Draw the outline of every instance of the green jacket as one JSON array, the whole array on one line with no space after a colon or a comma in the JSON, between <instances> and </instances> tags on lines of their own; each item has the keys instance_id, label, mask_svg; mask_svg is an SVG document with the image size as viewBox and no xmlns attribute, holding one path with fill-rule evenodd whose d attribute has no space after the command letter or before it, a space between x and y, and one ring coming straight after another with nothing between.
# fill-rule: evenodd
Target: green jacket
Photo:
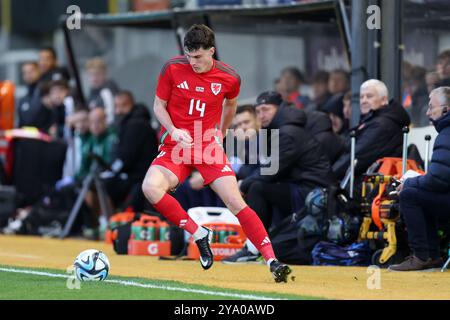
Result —
<instances>
[{"instance_id":1,"label":"green jacket","mask_svg":"<svg viewBox=\"0 0 450 320\"><path fill-rule=\"evenodd\" d=\"M105 161L106 163L111 164L113 157L113 153L112 151L117 139L117 137L114 131L108 128L102 135L98 136L89 135L89 137L87 138L80 137L82 142L81 147L81 163L79 171L76 175L76 179L84 179L89 173L93 160L91 156L91 152L97 155Z\"/></svg>"}]
</instances>

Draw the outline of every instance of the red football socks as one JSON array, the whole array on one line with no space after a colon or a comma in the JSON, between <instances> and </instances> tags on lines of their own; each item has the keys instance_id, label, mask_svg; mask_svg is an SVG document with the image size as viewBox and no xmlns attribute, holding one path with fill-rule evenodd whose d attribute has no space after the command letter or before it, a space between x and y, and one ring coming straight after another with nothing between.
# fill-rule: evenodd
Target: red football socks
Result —
<instances>
[{"instance_id":1,"label":"red football socks","mask_svg":"<svg viewBox=\"0 0 450 320\"><path fill-rule=\"evenodd\" d=\"M276 259L275 256L270 239L269 238L266 230L260 219L255 212L249 207L247 206L236 215L245 233L248 238L254 245L262 255L266 262L272 259Z\"/></svg>"},{"instance_id":2,"label":"red football socks","mask_svg":"<svg viewBox=\"0 0 450 320\"><path fill-rule=\"evenodd\" d=\"M177 200L170 195L166 193L157 204L153 204L153 207L171 222L176 225L192 234L196 232L199 226L191 219L187 213L181 206Z\"/></svg>"}]
</instances>

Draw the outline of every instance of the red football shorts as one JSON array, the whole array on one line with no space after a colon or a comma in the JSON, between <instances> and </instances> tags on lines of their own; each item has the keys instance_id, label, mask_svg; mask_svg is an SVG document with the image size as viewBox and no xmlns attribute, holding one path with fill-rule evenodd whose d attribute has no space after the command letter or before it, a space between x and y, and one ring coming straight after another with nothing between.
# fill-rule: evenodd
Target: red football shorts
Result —
<instances>
[{"instance_id":1,"label":"red football shorts","mask_svg":"<svg viewBox=\"0 0 450 320\"><path fill-rule=\"evenodd\" d=\"M225 176L235 176L231 166L222 147L215 143L208 144L210 145L196 146L189 149L183 149L178 146L173 146L161 145L159 151L160 151L158 155L154 160L151 165L158 165L164 167L169 170L177 176L180 184L187 178L195 168L203 177L205 186L213 182L218 178Z\"/></svg>"}]
</instances>

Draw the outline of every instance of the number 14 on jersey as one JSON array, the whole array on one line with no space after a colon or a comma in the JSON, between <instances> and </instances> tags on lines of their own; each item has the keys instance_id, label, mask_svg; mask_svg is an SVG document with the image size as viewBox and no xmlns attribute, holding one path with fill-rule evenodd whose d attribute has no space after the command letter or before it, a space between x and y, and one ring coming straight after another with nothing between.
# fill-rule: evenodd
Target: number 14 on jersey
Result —
<instances>
[{"instance_id":1,"label":"number 14 on jersey","mask_svg":"<svg viewBox=\"0 0 450 320\"><path fill-rule=\"evenodd\" d=\"M194 110L194 104L195 106L195 110L199 112L200 112L200 117L203 117L204 115L205 110L206 106L206 103L201 102L201 100L191 99L190 102L189 115L192 115Z\"/></svg>"}]
</instances>

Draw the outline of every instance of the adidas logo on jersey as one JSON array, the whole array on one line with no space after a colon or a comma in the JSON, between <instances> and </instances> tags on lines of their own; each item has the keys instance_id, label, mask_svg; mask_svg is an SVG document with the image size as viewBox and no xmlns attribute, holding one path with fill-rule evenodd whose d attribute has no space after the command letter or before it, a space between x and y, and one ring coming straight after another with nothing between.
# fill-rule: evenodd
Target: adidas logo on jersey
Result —
<instances>
[{"instance_id":1,"label":"adidas logo on jersey","mask_svg":"<svg viewBox=\"0 0 450 320\"><path fill-rule=\"evenodd\" d=\"M187 81L183 81L183 82L176 86L179 88L189 90L189 85L188 87Z\"/></svg>"},{"instance_id":2,"label":"adidas logo on jersey","mask_svg":"<svg viewBox=\"0 0 450 320\"><path fill-rule=\"evenodd\" d=\"M227 165L225 165L223 169L222 168L221 172L232 172L232 169Z\"/></svg>"}]
</instances>

